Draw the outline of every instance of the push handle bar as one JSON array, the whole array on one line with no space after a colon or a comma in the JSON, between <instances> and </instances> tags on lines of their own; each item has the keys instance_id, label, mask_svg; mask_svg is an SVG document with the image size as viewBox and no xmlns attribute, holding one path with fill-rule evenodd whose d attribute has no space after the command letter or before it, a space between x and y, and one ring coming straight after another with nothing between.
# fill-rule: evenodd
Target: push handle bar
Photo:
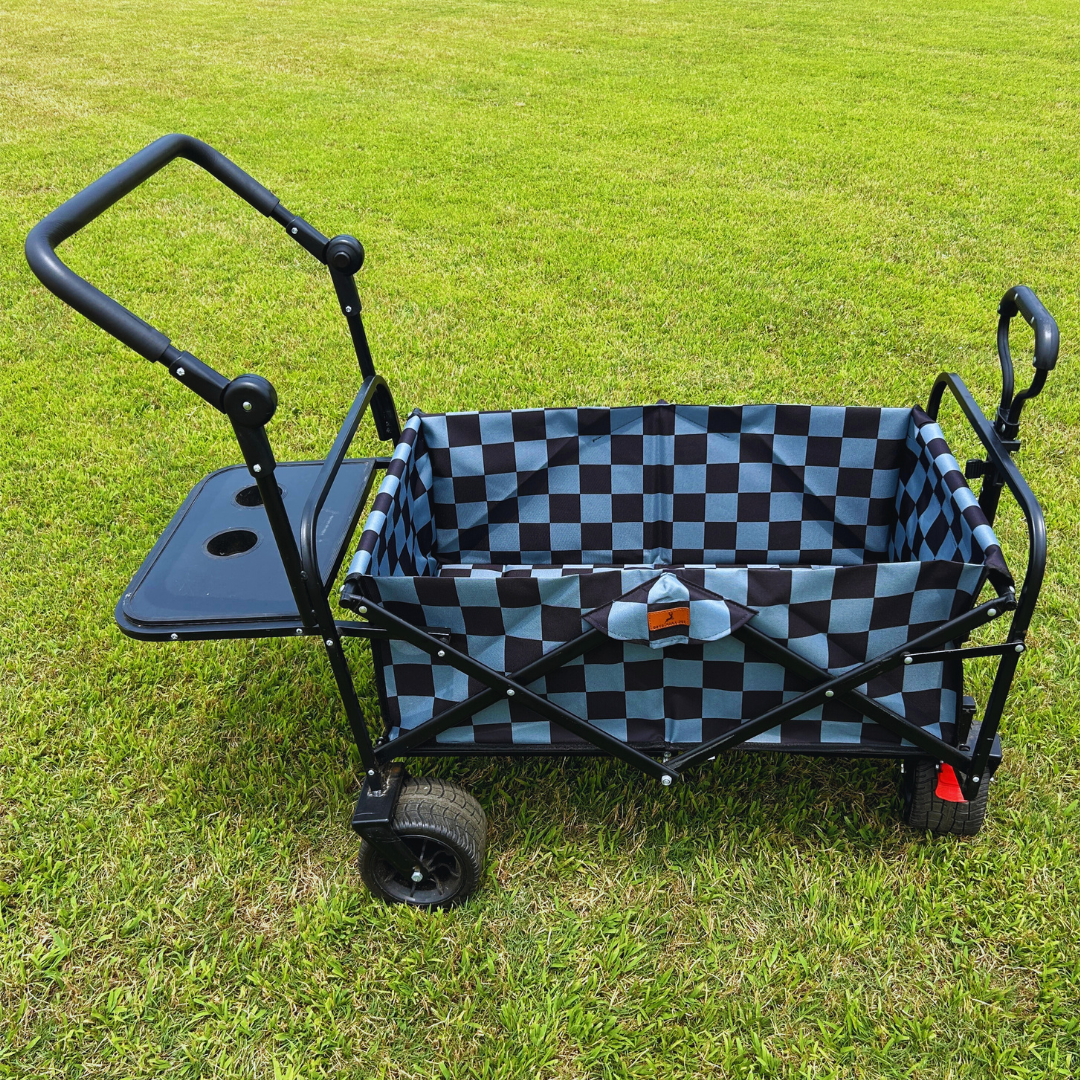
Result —
<instances>
[{"instance_id":1,"label":"push handle bar","mask_svg":"<svg viewBox=\"0 0 1080 1080\"><path fill-rule=\"evenodd\" d=\"M999 319L997 335L997 344L1002 373L1002 393L995 427L1006 440L1015 440L1019 427L1020 415L1025 402L1037 396L1042 390L1049 372L1055 367L1059 351L1059 330L1056 322L1030 288L1020 285L1007 290L998 307ZM1010 322L1019 312L1033 330L1035 336L1033 366L1035 371L1031 384L1014 397L1015 381L1009 342Z\"/></svg>"},{"instance_id":2,"label":"push handle bar","mask_svg":"<svg viewBox=\"0 0 1080 1080\"><path fill-rule=\"evenodd\" d=\"M1056 322L1032 290L1025 286L1019 285L1007 290L998 308L1007 341L1009 321L1019 312L1035 333L1034 364L1035 369L1050 371L1055 367L1059 350L1059 330Z\"/></svg>"},{"instance_id":3,"label":"push handle bar","mask_svg":"<svg viewBox=\"0 0 1080 1080\"><path fill-rule=\"evenodd\" d=\"M57 256L55 248L177 157L187 158L207 171L264 215L273 217L287 227L293 216L284 212L277 197L228 159L202 141L188 135L174 134L161 137L60 205L32 229L25 244L26 257L34 273L53 294L150 361L164 361L170 346L169 338L76 274ZM323 250L327 241L320 235Z\"/></svg>"}]
</instances>

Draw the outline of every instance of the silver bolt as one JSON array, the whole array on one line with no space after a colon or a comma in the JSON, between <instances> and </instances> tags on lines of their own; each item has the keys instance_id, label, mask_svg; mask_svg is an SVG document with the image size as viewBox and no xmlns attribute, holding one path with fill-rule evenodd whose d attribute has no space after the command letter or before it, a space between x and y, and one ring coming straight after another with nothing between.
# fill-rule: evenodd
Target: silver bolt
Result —
<instances>
[{"instance_id":1,"label":"silver bolt","mask_svg":"<svg viewBox=\"0 0 1080 1080\"><path fill-rule=\"evenodd\" d=\"M834 691L830 690L826 690L825 693L825 697L828 698L832 698L834 695Z\"/></svg>"},{"instance_id":2,"label":"silver bolt","mask_svg":"<svg viewBox=\"0 0 1080 1080\"><path fill-rule=\"evenodd\" d=\"M252 405L250 401L245 401L242 403L242 407L245 412L250 412L252 409Z\"/></svg>"},{"instance_id":3,"label":"silver bolt","mask_svg":"<svg viewBox=\"0 0 1080 1080\"><path fill-rule=\"evenodd\" d=\"M369 776L374 776L375 774L375 770L370 768L367 772L368 777Z\"/></svg>"},{"instance_id":4,"label":"silver bolt","mask_svg":"<svg viewBox=\"0 0 1080 1080\"><path fill-rule=\"evenodd\" d=\"M987 612L988 618L995 618L998 614L996 608L990 608Z\"/></svg>"},{"instance_id":5,"label":"silver bolt","mask_svg":"<svg viewBox=\"0 0 1080 1080\"><path fill-rule=\"evenodd\" d=\"M661 778L661 784L666 787L670 786L672 782L672 777L669 775L663 775Z\"/></svg>"},{"instance_id":6,"label":"silver bolt","mask_svg":"<svg viewBox=\"0 0 1080 1080\"><path fill-rule=\"evenodd\" d=\"M334 648L334 641L331 639L326 639L325 643L328 648Z\"/></svg>"},{"instance_id":7,"label":"silver bolt","mask_svg":"<svg viewBox=\"0 0 1080 1080\"><path fill-rule=\"evenodd\" d=\"M360 606L358 610L360 614L366 614L368 610L366 606Z\"/></svg>"},{"instance_id":8,"label":"silver bolt","mask_svg":"<svg viewBox=\"0 0 1080 1080\"><path fill-rule=\"evenodd\" d=\"M507 689L506 693L508 697L512 697L516 694L515 693L514 689Z\"/></svg>"},{"instance_id":9,"label":"silver bolt","mask_svg":"<svg viewBox=\"0 0 1080 1080\"><path fill-rule=\"evenodd\" d=\"M344 310L346 314L351 314L352 310L351 306L346 306Z\"/></svg>"},{"instance_id":10,"label":"silver bolt","mask_svg":"<svg viewBox=\"0 0 1080 1080\"><path fill-rule=\"evenodd\" d=\"M183 377L186 373L185 368L181 366L176 369L176 373L177 377Z\"/></svg>"},{"instance_id":11,"label":"silver bolt","mask_svg":"<svg viewBox=\"0 0 1080 1080\"><path fill-rule=\"evenodd\" d=\"M909 655L905 656L903 661L905 665L911 665L913 662L913 657Z\"/></svg>"},{"instance_id":12,"label":"silver bolt","mask_svg":"<svg viewBox=\"0 0 1080 1080\"><path fill-rule=\"evenodd\" d=\"M253 467L253 472L257 474L261 472L261 465L257 464L256 463Z\"/></svg>"},{"instance_id":13,"label":"silver bolt","mask_svg":"<svg viewBox=\"0 0 1080 1080\"><path fill-rule=\"evenodd\" d=\"M1021 643L1016 645L1015 652L1018 654L1025 652L1025 645Z\"/></svg>"},{"instance_id":14,"label":"silver bolt","mask_svg":"<svg viewBox=\"0 0 1080 1080\"><path fill-rule=\"evenodd\" d=\"M981 777L977 776L973 776L971 780L975 783L979 783L981 781Z\"/></svg>"},{"instance_id":15,"label":"silver bolt","mask_svg":"<svg viewBox=\"0 0 1080 1080\"><path fill-rule=\"evenodd\" d=\"M291 230L291 234L294 235L294 236L298 234L298 228L294 226Z\"/></svg>"},{"instance_id":16,"label":"silver bolt","mask_svg":"<svg viewBox=\"0 0 1080 1080\"><path fill-rule=\"evenodd\" d=\"M297 627L295 633L299 636L303 634L303 629L302 627Z\"/></svg>"},{"instance_id":17,"label":"silver bolt","mask_svg":"<svg viewBox=\"0 0 1080 1080\"><path fill-rule=\"evenodd\" d=\"M423 881L424 875L422 871L418 870L414 870L411 876L412 881L418 884Z\"/></svg>"},{"instance_id":18,"label":"silver bolt","mask_svg":"<svg viewBox=\"0 0 1080 1080\"><path fill-rule=\"evenodd\" d=\"M173 632L170 636L171 640L175 641L178 640L178 634Z\"/></svg>"},{"instance_id":19,"label":"silver bolt","mask_svg":"<svg viewBox=\"0 0 1080 1080\"><path fill-rule=\"evenodd\" d=\"M438 658L443 658L447 655L446 654L445 650L438 650L437 654Z\"/></svg>"}]
</instances>

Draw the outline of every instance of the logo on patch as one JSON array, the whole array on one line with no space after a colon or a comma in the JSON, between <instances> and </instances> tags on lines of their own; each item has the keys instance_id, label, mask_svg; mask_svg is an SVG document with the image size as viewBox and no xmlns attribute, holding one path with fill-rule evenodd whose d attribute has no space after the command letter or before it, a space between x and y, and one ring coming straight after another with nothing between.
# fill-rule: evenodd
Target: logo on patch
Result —
<instances>
[{"instance_id":1,"label":"logo on patch","mask_svg":"<svg viewBox=\"0 0 1080 1080\"><path fill-rule=\"evenodd\" d=\"M688 603L676 603L678 604L651 607L648 612L648 627L651 640L660 639L670 636L685 636L690 626L690 611Z\"/></svg>"}]
</instances>

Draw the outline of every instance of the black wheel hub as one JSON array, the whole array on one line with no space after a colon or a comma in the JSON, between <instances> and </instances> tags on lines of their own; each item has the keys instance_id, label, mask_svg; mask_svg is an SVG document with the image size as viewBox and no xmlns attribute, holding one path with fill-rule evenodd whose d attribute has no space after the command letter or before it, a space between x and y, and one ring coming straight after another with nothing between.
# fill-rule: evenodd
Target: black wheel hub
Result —
<instances>
[{"instance_id":1,"label":"black wheel hub","mask_svg":"<svg viewBox=\"0 0 1080 1080\"><path fill-rule=\"evenodd\" d=\"M401 835L401 839L428 872L419 882L413 881L410 875L397 869L383 859L377 859L373 869L378 883L385 893L398 902L427 907L445 904L455 897L464 883L465 874L458 856L452 848L436 838L416 835Z\"/></svg>"}]
</instances>

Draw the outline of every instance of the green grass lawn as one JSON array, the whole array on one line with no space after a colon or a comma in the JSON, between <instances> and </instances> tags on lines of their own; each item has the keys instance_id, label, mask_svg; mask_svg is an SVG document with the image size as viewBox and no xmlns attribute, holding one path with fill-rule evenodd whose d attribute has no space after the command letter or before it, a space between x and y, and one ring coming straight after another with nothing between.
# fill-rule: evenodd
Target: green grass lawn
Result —
<instances>
[{"instance_id":1,"label":"green grass lawn","mask_svg":"<svg viewBox=\"0 0 1080 1080\"><path fill-rule=\"evenodd\" d=\"M26 1077L1072 1077L1080 1074L1080 561L1080 243L1080 25L1068 0L619 2L398 2L9 2L0 11L0 1076ZM159 135L177 129L209 140L326 233L355 232L369 252L360 282L372 347L402 410L656 401L915 404L942 367L960 371L989 410L1000 385L993 345L997 298L1015 282L1032 285L1062 326L1062 362L1025 418L1022 466L1049 516L1051 572L1004 722L1006 755L983 834L967 843L917 835L899 826L895 767L749 755L725 759L668 792L616 762L418 763L473 790L491 819L489 863L482 894L462 909L431 915L376 905L360 887L348 823L359 769L326 662L311 641L146 645L122 638L111 619L114 601L192 484L239 457L224 418L51 297L30 274L20 250L27 230L59 202ZM282 402L269 434L281 459L324 455L359 381L326 273L273 226L187 163L176 163L65 248L73 267L228 376L251 370L272 378ZM1010 508L999 527L1014 568L1023 565L1024 525ZM351 656L374 723L371 662L357 647Z\"/></svg>"}]
</instances>

